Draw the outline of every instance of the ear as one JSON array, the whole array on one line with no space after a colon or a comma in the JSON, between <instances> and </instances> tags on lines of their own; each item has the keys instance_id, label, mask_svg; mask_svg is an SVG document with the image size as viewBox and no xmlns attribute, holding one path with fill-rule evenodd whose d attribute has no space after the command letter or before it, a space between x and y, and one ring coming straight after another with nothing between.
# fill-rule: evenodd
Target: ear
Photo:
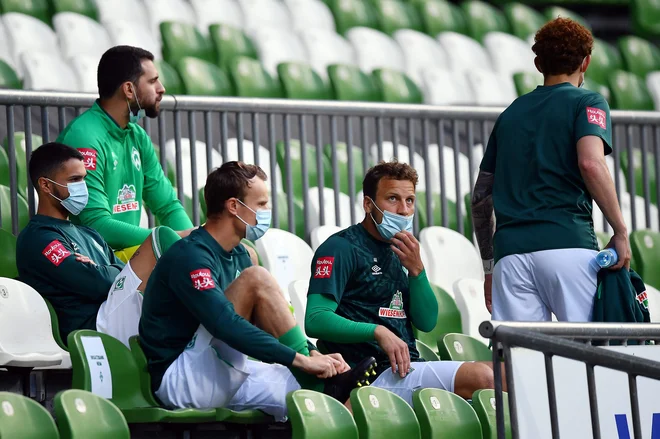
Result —
<instances>
[{"instance_id":1,"label":"ear","mask_svg":"<svg viewBox=\"0 0 660 439\"><path fill-rule=\"evenodd\" d=\"M133 100L135 97L134 88L133 84L129 81L125 81L120 87L125 97L129 100Z\"/></svg>"},{"instance_id":2,"label":"ear","mask_svg":"<svg viewBox=\"0 0 660 439\"><path fill-rule=\"evenodd\" d=\"M587 55L589 56L586 56L581 65L581 72L584 73L586 72L590 64L591 59L591 55Z\"/></svg>"},{"instance_id":3,"label":"ear","mask_svg":"<svg viewBox=\"0 0 660 439\"><path fill-rule=\"evenodd\" d=\"M373 205L371 199L365 196L363 199L363 210L368 214L372 213Z\"/></svg>"},{"instance_id":4,"label":"ear","mask_svg":"<svg viewBox=\"0 0 660 439\"><path fill-rule=\"evenodd\" d=\"M236 215L237 213L237 209L239 204L236 198L229 198L229 199L225 201L225 207L226 211L230 213L232 215Z\"/></svg>"},{"instance_id":5,"label":"ear","mask_svg":"<svg viewBox=\"0 0 660 439\"><path fill-rule=\"evenodd\" d=\"M52 190L47 186L49 186L49 182L46 178L42 177L40 177L37 181L37 185L38 185L37 189L38 193L46 193L44 194L52 193Z\"/></svg>"},{"instance_id":6,"label":"ear","mask_svg":"<svg viewBox=\"0 0 660 439\"><path fill-rule=\"evenodd\" d=\"M539 61L538 56L534 58L534 63L537 70L542 74L543 74L543 72L540 66L540 65Z\"/></svg>"}]
</instances>

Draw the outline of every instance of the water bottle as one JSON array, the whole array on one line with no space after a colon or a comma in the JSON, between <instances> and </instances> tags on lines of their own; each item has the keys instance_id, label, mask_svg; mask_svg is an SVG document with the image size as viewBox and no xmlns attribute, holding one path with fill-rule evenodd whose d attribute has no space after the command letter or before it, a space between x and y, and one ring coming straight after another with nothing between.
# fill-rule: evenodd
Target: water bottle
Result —
<instances>
[{"instance_id":1,"label":"water bottle","mask_svg":"<svg viewBox=\"0 0 660 439\"><path fill-rule=\"evenodd\" d=\"M618 255L614 248L607 248L602 250L596 255L595 260L597 264L600 268L607 268L617 264L618 260Z\"/></svg>"}]
</instances>

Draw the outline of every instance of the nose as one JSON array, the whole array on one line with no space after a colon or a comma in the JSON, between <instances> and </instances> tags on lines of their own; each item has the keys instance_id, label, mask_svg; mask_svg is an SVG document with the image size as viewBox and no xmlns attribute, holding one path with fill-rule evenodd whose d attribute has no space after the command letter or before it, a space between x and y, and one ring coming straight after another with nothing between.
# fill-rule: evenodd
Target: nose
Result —
<instances>
[{"instance_id":1,"label":"nose","mask_svg":"<svg viewBox=\"0 0 660 439\"><path fill-rule=\"evenodd\" d=\"M398 203L397 210L397 214L404 216L406 216L410 215L412 208L407 204L406 200L402 200Z\"/></svg>"},{"instance_id":2,"label":"nose","mask_svg":"<svg viewBox=\"0 0 660 439\"><path fill-rule=\"evenodd\" d=\"M159 83L159 88L157 89L157 93L161 94L161 95L165 93L166 91L166 90L163 84L159 80L158 85Z\"/></svg>"}]
</instances>

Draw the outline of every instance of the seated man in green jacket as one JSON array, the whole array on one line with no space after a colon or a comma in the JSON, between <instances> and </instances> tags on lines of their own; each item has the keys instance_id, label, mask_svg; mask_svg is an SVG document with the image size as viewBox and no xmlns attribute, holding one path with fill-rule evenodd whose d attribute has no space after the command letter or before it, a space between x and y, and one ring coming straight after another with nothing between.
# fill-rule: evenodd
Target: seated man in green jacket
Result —
<instances>
[{"instance_id":1,"label":"seated man in green jacket","mask_svg":"<svg viewBox=\"0 0 660 439\"><path fill-rule=\"evenodd\" d=\"M420 244L411 232L415 207L415 189L418 179L416 171L406 163L380 162L368 171L363 181L365 218L362 222L339 232L332 236L317 249L312 264L312 273L309 286L305 325L307 334L322 341L329 351L340 353L350 365L367 354L378 361L379 375L372 385L392 391L411 404L413 391L419 388L437 388L453 392L465 398L471 398L475 390L494 387L492 363L443 361L423 362L417 350L412 324L422 331L431 331L435 326L438 313L438 305L428 280L420 254Z\"/></svg>"},{"instance_id":2,"label":"seated man in green jacket","mask_svg":"<svg viewBox=\"0 0 660 439\"><path fill-rule=\"evenodd\" d=\"M99 98L93 106L71 122L58 137L57 141L77 148L83 156L87 175L86 180L89 190L89 200L84 210L71 218L74 223L89 226L97 231L124 262L128 261L135 250L151 234L150 230L139 226L141 213L146 204L161 224L169 227L186 237L193 225L178 199L171 183L165 176L148 134L137 122L145 115L151 118L158 117L162 97L165 92L150 52L132 46L117 46L106 51L99 62L98 71Z\"/></svg>"},{"instance_id":3,"label":"seated man in green jacket","mask_svg":"<svg viewBox=\"0 0 660 439\"><path fill-rule=\"evenodd\" d=\"M83 155L75 149L59 143L48 143L35 150L30 159L29 168L30 178L39 195L38 211L18 237L16 260L21 281L31 286L51 303L57 315L63 342L71 331L81 329L93 329L113 336L128 345L128 338L137 333L144 289L151 272L161 254L180 237L169 228L159 227L153 230L127 265L118 260L103 238L95 231L87 227L75 225L68 220L69 216L77 214L86 206L88 195L85 179L86 172Z\"/></svg>"}]
</instances>

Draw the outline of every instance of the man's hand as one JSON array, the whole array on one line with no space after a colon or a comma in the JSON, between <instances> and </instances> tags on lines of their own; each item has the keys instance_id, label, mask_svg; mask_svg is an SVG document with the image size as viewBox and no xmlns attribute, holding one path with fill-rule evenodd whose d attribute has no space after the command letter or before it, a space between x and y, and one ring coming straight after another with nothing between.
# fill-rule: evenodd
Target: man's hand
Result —
<instances>
[{"instance_id":1,"label":"man's hand","mask_svg":"<svg viewBox=\"0 0 660 439\"><path fill-rule=\"evenodd\" d=\"M404 231L396 233L391 241L391 248L399 258L402 264L408 271L409 275L416 277L425 269L421 260L420 243L410 232Z\"/></svg>"},{"instance_id":2,"label":"man's hand","mask_svg":"<svg viewBox=\"0 0 660 439\"><path fill-rule=\"evenodd\" d=\"M341 369L342 365L340 361L329 355L316 355L308 357L297 353L292 365L300 369L304 372L322 379L330 378L338 374L337 368Z\"/></svg>"},{"instance_id":3,"label":"man's hand","mask_svg":"<svg viewBox=\"0 0 660 439\"><path fill-rule=\"evenodd\" d=\"M492 314L492 274L485 274L484 288L485 304L487 309L490 314Z\"/></svg>"},{"instance_id":4,"label":"man's hand","mask_svg":"<svg viewBox=\"0 0 660 439\"><path fill-rule=\"evenodd\" d=\"M410 356L407 344L384 326L378 325L375 331L375 338L380 347L387 355L390 361L393 374L398 372L398 373L402 378L406 376L410 369Z\"/></svg>"},{"instance_id":5,"label":"man's hand","mask_svg":"<svg viewBox=\"0 0 660 439\"><path fill-rule=\"evenodd\" d=\"M346 363L341 354L337 353L332 353L327 355L337 360L341 363L340 365L335 367L338 374L344 373L352 368ZM317 350L310 350L310 357L323 356L323 354Z\"/></svg>"},{"instance_id":6,"label":"man's hand","mask_svg":"<svg viewBox=\"0 0 660 439\"><path fill-rule=\"evenodd\" d=\"M627 236L627 231L619 234L614 234L610 241L605 248L613 248L617 252L618 258L618 262L614 266L610 267L610 270L619 270L625 266L628 270L630 266L631 253L628 235Z\"/></svg>"},{"instance_id":7,"label":"man's hand","mask_svg":"<svg viewBox=\"0 0 660 439\"><path fill-rule=\"evenodd\" d=\"M75 253L74 255L76 256L76 260L83 263L88 263L92 265L97 265L95 262L88 257L79 253Z\"/></svg>"}]
</instances>

